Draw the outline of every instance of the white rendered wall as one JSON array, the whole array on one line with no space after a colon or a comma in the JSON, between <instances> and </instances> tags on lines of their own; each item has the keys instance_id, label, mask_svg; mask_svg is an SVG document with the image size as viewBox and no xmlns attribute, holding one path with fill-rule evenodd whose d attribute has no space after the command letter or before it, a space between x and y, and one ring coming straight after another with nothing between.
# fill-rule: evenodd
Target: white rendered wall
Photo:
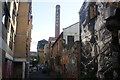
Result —
<instances>
[{"instance_id":1,"label":"white rendered wall","mask_svg":"<svg viewBox=\"0 0 120 80\"><path fill-rule=\"evenodd\" d=\"M67 44L68 43L67 40L67 36L74 36L74 42L77 41L79 41L79 23L76 23L68 27L63 29L63 39L65 39L65 43Z\"/></svg>"}]
</instances>

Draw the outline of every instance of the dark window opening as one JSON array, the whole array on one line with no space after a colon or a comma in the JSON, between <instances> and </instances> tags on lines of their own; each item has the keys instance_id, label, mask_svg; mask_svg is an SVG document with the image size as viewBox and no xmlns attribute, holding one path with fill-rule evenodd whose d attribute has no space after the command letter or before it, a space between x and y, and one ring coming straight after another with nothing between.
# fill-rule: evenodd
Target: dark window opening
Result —
<instances>
[{"instance_id":1,"label":"dark window opening","mask_svg":"<svg viewBox=\"0 0 120 80\"><path fill-rule=\"evenodd\" d=\"M13 48L13 32L14 32L12 27L11 25L11 30L10 37L9 46L12 51Z\"/></svg>"},{"instance_id":2,"label":"dark window opening","mask_svg":"<svg viewBox=\"0 0 120 80\"><path fill-rule=\"evenodd\" d=\"M70 44L74 43L74 36L68 36L67 38L68 42L67 40L68 44Z\"/></svg>"}]
</instances>

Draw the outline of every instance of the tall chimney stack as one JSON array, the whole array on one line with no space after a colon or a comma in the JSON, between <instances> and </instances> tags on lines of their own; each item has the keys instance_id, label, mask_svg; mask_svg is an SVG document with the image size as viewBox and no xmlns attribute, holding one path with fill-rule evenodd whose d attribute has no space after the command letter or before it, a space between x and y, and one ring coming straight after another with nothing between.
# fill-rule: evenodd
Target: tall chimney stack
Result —
<instances>
[{"instance_id":1,"label":"tall chimney stack","mask_svg":"<svg viewBox=\"0 0 120 80\"><path fill-rule=\"evenodd\" d=\"M56 11L55 24L55 38L57 38L59 36L60 32L60 5L56 5Z\"/></svg>"}]
</instances>

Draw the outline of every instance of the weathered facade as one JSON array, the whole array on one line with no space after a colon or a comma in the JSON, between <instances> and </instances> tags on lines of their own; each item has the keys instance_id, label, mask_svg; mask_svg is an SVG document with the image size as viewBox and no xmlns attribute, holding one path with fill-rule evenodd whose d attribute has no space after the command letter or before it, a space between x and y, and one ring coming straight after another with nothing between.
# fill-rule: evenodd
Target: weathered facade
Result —
<instances>
[{"instance_id":1,"label":"weathered facade","mask_svg":"<svg viewBox=\"0 0 120 80\"><path fill-rule=\"evenodd\" d=\"M63 45L64 49L63 47L62 60L61 58L62 64L63 64L65 68L64 67L64 72L66 76L66 77L73 78L77 78L78 76L78 71L77 73L78 67L77 68L78 64L78 59L77 61L78 57L78 52L77 45L80 45L78 44L79 38L79 22L77 22L71 25L66 28L63 29Z\"/></svg>"},{"instance_id":2,"label":"weathered facade","mask_svg":"<svg viewBox=\"0 0 120 80\"><path fill-rule=\"evenodd\" d=\"M2 20L1 18L2 22L2 32L1 30L2 34L2 40L1 45L2 43L2 51L1 55L2 53L2 59L1 57L2 61L2 68L3 66L2 71L2 79L7 78L11 78L12 76L13 63L14 59L13 61L14 55L14 43L16 32L16 28L17 20L16 22L17 15L16 15L18 11L18 6L19 2L13 1L9 2L5 1L6 2L2 2L2 8L1 6L2 10Z\"/></svg>"},{"instance_id":3,"label":"weathered facade","mask_svg":"<svg viewBox=\"0 0 120 80\"><path fill-rule=\"evenodd\" d=\"M15 42L15 38L17 25L17 21L18 7L19 3L18 3L14 1L10 1L12 2L8 2L6 5L8 6L5 8L8 8L9 14L11 16L7 17L6 18L5 24L7 28L6 31L7 29L7 45L9 46L6 46L7 50L6 53L6 57L5 61L6 67L5 66L6 70L5 68L6 72L5 70L6 74L5 72L5 78L12 78L13 74L12 75L13 71L11 70L13 70L14 56L14 52Z\"/></svg>"},{"instance_id":4,"label":"weathered facade","mask_svg":"<svg viewBox=\"0 0 120 80\"><path fill-rule=\"evenodd\" d=\"M2 27L0 32L2 32L1 37L1 44L3 45L0 45L2 50L1 52L2 56L1 55L2 63L2 74L1 72L2 77L1 77L2 79L7 78L24 78L25 76L25 65L23 68L22 62L24 62L26 64L23 59L20 58L24 58L23 57L22 53L23 54L25 55L24 59L26 60L26 55L28 55L30 50L31 34L32 21L31 12L31 3L23 3L18 1L20 0L16 0L12 1L9 2L7 1L1 3L1 8L0 6L2 13L1 11L2 17L1 15L2 19L1 17L2 23ZM24 11L21 6L23 5L21 4L25 4L24 6L25 8L24 8L27 13L24 12ZM27 35L25 36L26 40L25 41L21 35ZM23 13L27 14L25 15L20 16L21 14L25 14ZM29 7L26 9L25 5L26 6ZM21 69L20 71L16 69ZM23 20L25 22L22 22ZM23 33L22 31L23 29ZM27 20L24 20L25 19ZM22 26L21 24L22 23ZM22 27L23 26L25 27ZM19 65L21 66L18 66ZM17 72L18 71L20 72Z\"/></svg>"},{"instance_id":5,"label":"weathered facade","mask_svg":"<svg viewBox=\"0 0 120 80\"><path fill-rule=\"evenodd\" d=\"M66 28L63 28L63 39L65 40L65 44L72 44L72 42L79 41L79 22L78 22L74 24L73 24Z\"/></svg>"},{"instance_id":6,"label":"weathered facade","mask_svg":"<svg viewBox=\"0 0 120 80\"><path fill-rule=\"evenodd\" d=\"M119 20L120 16L117 14L120 14L120 8L119 10L120 4L119 2L84 2L81 8L79 13L80 19L80 39L81 45L80 43L81 49L81 53L80 51L81 59L81 64L80 68L81 72L81 77L84 76L85 76L88 78L95 78L97 77L99 79L119 79L120 72L119 71L119 64L120 66L119 59L119 55L120 51L119 46L120 45L118 40L119 40L118 32L120 28L120 23L119 25L120 18Z\"/></svg>"},{"instance_id":7,"label":"weathered facade","mask_svg":"<svg viewBox=\"0 0 120 80\"><path fill-rule=\"evenodd\" d=\"M17 24L16 33L15 40L14 53L15 51L14 58L14 62L15 60L13 68L14 67L13 71L14 73L13 72L14 76L12 77L17 78L25 78L25 70L27 69L25 69L27 66L27 62L26 64L28 56L30 52L29 53L30 49L31 35L32 22L31 7L31 2L19 2L18 12L17 17Z\"/></svg>"},{"instance_id":8,"label":"weathered facade","mask_svg":"<svg viewBox=\"0 0 120 80\"><path fill-rule=\"evenodd\" d=\"M53 59L53 69L57 72L61 74L63 78L77 78L78 76L78 48L77 48L79 44L79 22L78 22L74 24L69 26L69 27L63 29L63 31L56 40L52 46L51 58Z\"/></svg>"},{"instance_id":9,"label":"weathered facade","mask_svg":"<svg viewBox=\"0 0 120 80\"><path fill-rule=\"evenodd\" d=\"M48 65L50 58L50 53L49 48L49 44L45 44L44 49L45 62L46 65Z\"/></svg>"},{"instance_id":10,"label":"weathered facade","mask_svg":"<svg viewBox=\"0 0 120 80\"><path fill-rule=\"evenodd\" d=\"M48 41L49 51L49 57L50 55L48 62L48 66L51 70L53 66L52 65L54 61L54 59L52 57L52 46L54 43L56 39L55 37L49 37Z\"/></svg>"},{"instance_id":11,"label":"weathered facade","mask_svg":"<svg viewBox=\"0 0 120 80\"><path fill-rule=\"evenodd\" d=\"M39 64L44 64L45 62L45 57L44 48L45 44L48 44L48 40L47 42L44 38L43 40L38 41L37 48L37 52L39 56Z\"/></svg>"},{"instance_id":12,"label":"weathered facade","mask_svg":"<svg viewBox=\"0 0 120 80\"><path fill-rule=\"evenodd\" d=\"M62 56L61 56L63 48L63 33L61 33L56 40L52 46L51 57L52 60L53 58L53 63L51 64L53 68L56 72L60 72L61 70L61 61L60 63L61 59Z\"/></svg>"}]
</instances>

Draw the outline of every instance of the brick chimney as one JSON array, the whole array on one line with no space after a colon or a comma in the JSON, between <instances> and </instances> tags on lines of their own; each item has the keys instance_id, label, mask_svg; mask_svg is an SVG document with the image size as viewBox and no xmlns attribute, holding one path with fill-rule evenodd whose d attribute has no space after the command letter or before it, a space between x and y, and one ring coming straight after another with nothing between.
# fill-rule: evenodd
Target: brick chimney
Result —
<instances>
[{"instance_id":1,"label":"brick chimney","mask_svg":"<svg viewBox=\"0 0 120 80\"><path fill-rule=\"evenodd\" d=\"M56 5L56 10L55 23L55 38L57 38L59 36L60 32L60 5Z\"/></svg>"}]
</instances>

